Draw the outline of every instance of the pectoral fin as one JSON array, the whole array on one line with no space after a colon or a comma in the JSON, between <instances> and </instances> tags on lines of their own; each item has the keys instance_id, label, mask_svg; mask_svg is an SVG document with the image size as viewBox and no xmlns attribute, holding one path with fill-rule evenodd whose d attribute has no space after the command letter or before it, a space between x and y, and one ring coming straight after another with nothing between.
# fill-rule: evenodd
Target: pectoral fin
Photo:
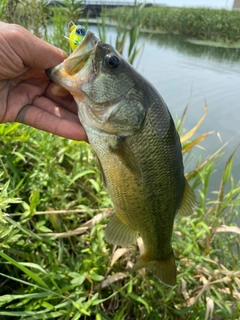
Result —
<instances>
[{"instance_id":1,"label":"pectoral fin","mask_svg":"<svg viewBox=\"0 0 240 320\"><path fill-rule=\"evenodd\" d=\"M105 188L107 188L107 183L106 179L102 166L101 162L97 155L96 156L96 161L98 165L101 177L104 184Z\"/></svg>"},{"instance_id":2,"label":"pectoral fin","mask_svg":"<svg viewBox=\"0 0 240 320\"><path fill-rule=\"evenodd\" d=\"M126 223L115 214L110 220L105 230L105 238L107 242L118 245L125 246L135 242L139 236L139 232L133 229Z\"/></svg>"},{"instance_id":3,"label":"pectoral fin","mask_svg":"<svg viewBox=\"0 0 240 320\"><path fill-rule=\"evenodd\" d=\"M139 164L134 154L131 149L127 144L125 141L124 137L118 136L116 136L115 142L110 145L109 146L110 149L118 158L132 173L132 174L140 180L142 180L142 172Z\"/></svg>"}]
</instances>

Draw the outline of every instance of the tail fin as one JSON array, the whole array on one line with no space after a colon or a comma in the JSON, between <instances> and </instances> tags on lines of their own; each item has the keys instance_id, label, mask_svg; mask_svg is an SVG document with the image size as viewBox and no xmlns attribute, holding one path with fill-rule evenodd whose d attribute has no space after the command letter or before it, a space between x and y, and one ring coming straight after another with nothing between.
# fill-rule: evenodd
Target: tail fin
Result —
<instances>
[{"instance_id":1,"label":"tail fin","mask_svg":"<svg viewBox=\"0 0 240 320\"><path fill-rule=\"evenodd\" d=\"M132 271L135 271L142 268L145 268L153 272L154 275L162 282L166 285L169 286L174 286L176 283L176 268L175 261L173 253L171 253L171 254L167 259L163 260L150 260L147 255L148 254L143 254L143 256L139 259L134 267L133 267Z\"/></svg>"}]
</instances>

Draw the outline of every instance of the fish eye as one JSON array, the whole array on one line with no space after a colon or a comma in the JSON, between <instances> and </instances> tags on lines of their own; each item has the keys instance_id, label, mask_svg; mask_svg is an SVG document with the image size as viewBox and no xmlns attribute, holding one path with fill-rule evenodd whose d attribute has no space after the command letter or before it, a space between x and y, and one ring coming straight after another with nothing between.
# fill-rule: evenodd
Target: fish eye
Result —
<instances>
[{"instance_id":1,"label":"fish eye","mask_svg":"<svg viewBox=\"0 0 240 320\"><path fill-rule=\"evenodd\" d=\"M108 69L115 69L119 66L120 62L120 61L118 57L114 55L106 55L105 60L105 64Z\"/></svg>"}]
</instances>

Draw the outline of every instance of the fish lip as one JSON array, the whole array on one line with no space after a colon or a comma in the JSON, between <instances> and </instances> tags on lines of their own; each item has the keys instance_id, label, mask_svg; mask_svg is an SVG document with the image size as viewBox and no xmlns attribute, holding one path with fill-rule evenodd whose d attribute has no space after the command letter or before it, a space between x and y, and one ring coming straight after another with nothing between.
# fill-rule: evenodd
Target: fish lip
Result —
<instances>
[{"instance_id":1,"label":"fish lip","mask_svg":"<svg viewBox=\"0 0 240 320\"><path fill-rule=\"evenodd\" d=\"M60 64L50 69L45 70L45 72L50 79L54 82L68 89L64 84L64 80L61 79L62 77L67 78L74 76L80 71L84 69L86 63L90 57L95 55L95 52L99 42L99 39L89 30L86 35L75 50ZM88 74L87 78L89 78L95 71L96 73L95 60L93 56L92 61L92 71Z\"/></svg>"},{"instance_id":2,"label":"fish lip","mask_svg":"<svg viewBox=\"0 0 240 320\"><path fill-rule=\"evenodd\" d=\"M79 51L85 53L86 53L86 50L83 48L87 48L87 45L90 43L92 47L92 48L96 47L99 41L99 40L92 32L88 30L85 36L82 41L81 41L76 49L70 54L68 58L73 57L78 54Z\"/></svg>"},{"instance_id":3,"label":"fish lip","mask_svg":"<svg viewBox=\"0 0 240 320\"><path fill-rule=\"evenodd\" d=\"M94 55L98 44L99 43L99 39L90 31L88 31L86 35L75 50L71 53L69 57L63 61L63 65L67 74L72 75L76 73L76 69L78 71L82 69L81 66L84 65L84 61L87 61L90 56L90 55Z\"/></svg>"}]
</instances>

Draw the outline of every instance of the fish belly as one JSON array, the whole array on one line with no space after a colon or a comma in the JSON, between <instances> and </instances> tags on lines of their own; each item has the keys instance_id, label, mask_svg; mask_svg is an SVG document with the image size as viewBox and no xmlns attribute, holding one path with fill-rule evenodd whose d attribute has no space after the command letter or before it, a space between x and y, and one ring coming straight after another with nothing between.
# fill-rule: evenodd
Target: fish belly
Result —
<instances>
[{"instance_id":1,"label":"fish belly","mask_svg":"<svg viewBox=\"0 0 240 320\"><path fill-rule=\"evenodd\" d=\"M90 143L95 151L100 161L104 174L109 194L114 204L115 210L115 214L108 224L105 233L106 240L110 243L125 246L135 241L140 235L143 239L145 250L144 254L135 266L135 270L146 266L150 270L162 281L166 284L171 285L175 284L176 278L176 270L171 243L173 221L177 211L180 206L184 188L185 181L182 162L181 147L170 115L168 118L168 127L164 129L160 134L153 126L156 119L147 119L143 130L137 134L128 138L127 142L141 168L142 174L141 178L137 177L119 160L118 156L111 152L109 148L109 135L105 135L92 134L88 135Z\"/></svg>"}]
</instances>

